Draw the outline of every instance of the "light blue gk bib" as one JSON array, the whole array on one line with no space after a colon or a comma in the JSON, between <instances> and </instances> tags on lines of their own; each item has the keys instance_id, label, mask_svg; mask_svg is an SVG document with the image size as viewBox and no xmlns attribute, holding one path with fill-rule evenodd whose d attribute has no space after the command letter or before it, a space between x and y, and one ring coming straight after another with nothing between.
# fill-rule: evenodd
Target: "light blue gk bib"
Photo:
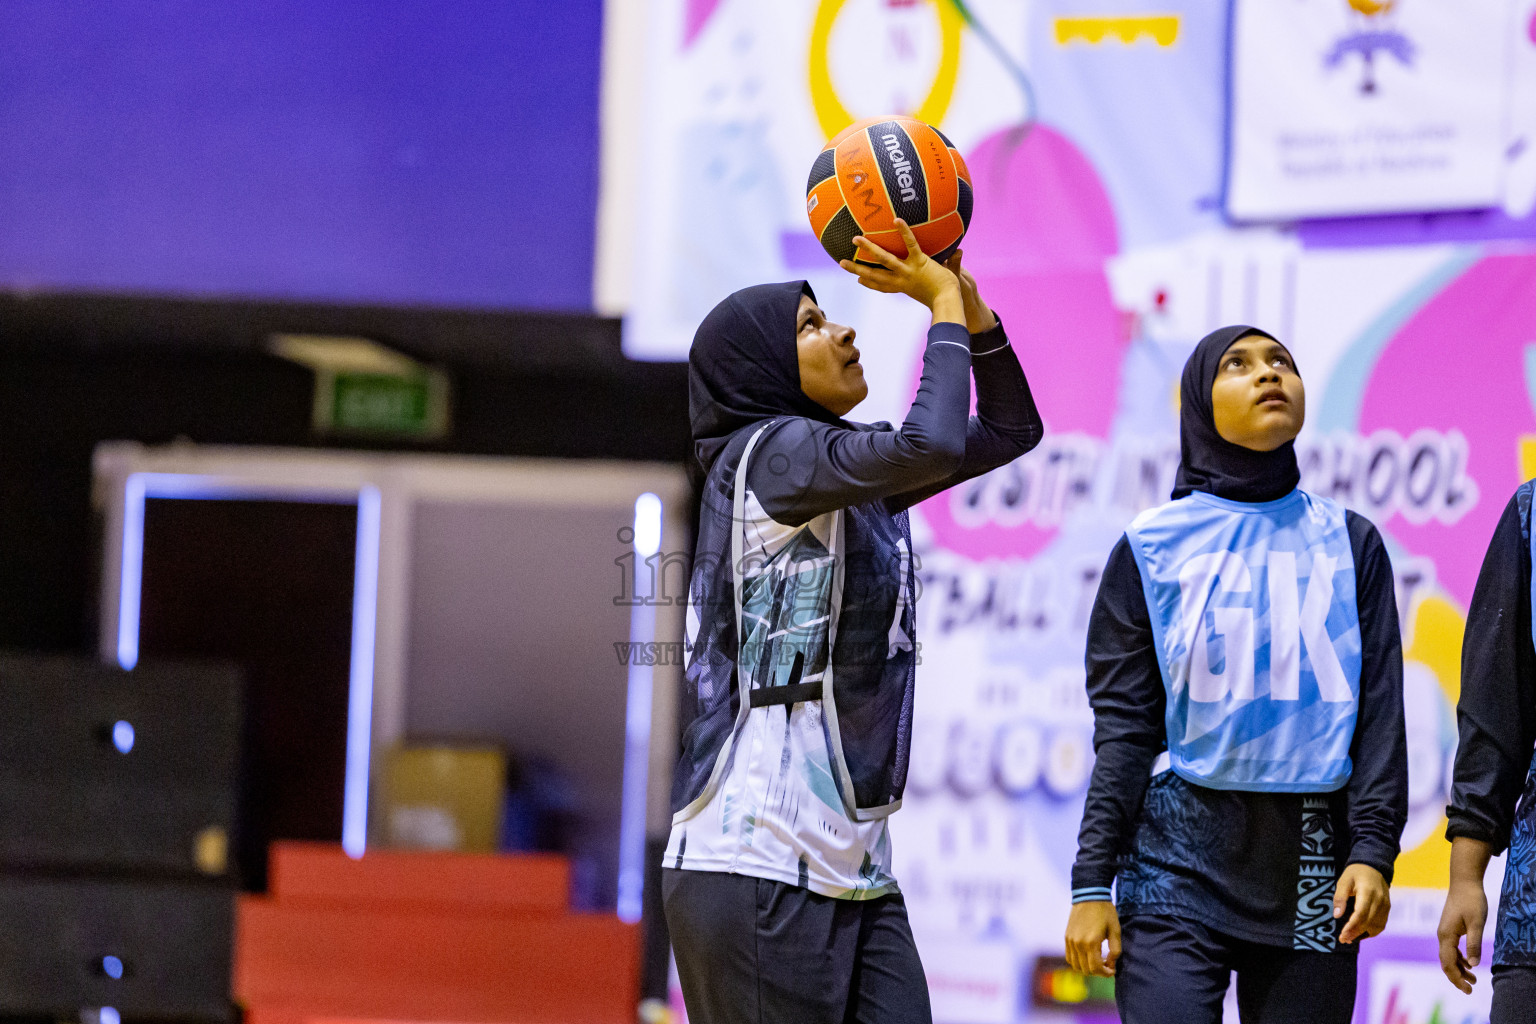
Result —
<instances>
[{"instance_id":1,"label":"light blue gk bib","mask_svg":"<svg viewBox=\"0 0 1536 1024\"><path fill-rule=\"evenodd\" d=\"M1354 563L1344 512L1337 504L1299 490L1270 503L1236 503L1198 492L1141 514L1126 531L1140 571L1167 698L1166 727L1172 768L1189 781L1216 789L1323 793L1343 786L1351 774L1350 748L1358 710L1361 650Z\"/></svg>"}]
</instances>

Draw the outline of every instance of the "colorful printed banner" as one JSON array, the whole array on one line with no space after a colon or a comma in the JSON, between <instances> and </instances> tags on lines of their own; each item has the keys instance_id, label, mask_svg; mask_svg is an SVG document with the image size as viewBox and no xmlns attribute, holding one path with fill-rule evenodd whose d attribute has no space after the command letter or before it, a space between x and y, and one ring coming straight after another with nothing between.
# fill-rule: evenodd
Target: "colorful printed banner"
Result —
<instances>
[{"instance_id":1,"label":"colorful printed banner","mask_svg":"<svg viewBox=\"0 0 1536 1024\"><path fill-rule=\"evenodd\" d=\"M731 289L761 281L808 277L831 318L857 326L871 397L855 416L900 421L916 386L926 314L911 301L868 293L827 259L805 221L803 180L825 140L853 118L905 111L934 122L962 149L975 180L975 214L964 255L1022 358L1050 432L1041 447L1016 463L925 503L912 518L921 571L918 723L907 802L892 821L897 865L941 1022L1025 1021L1081 1002L1080 1021L1105 1020L1101 996L1058 969L1077 830L1093 758L1082 668L1087 616L1107 553L1135 512L1166 499L1177 460L1176 386L1182 362L1202 333L1225 323L1254 323L1278 334L1295 352L1309 392L1308 427L1300 442L1305 487L1339 499L1378 524L1393 556L1405 633L1413 811L1397 871L1392 929L1363 961L1359 1022L1485 1021L1486 1008L1436 979L1432 937L1449 865L1444 829L1463 618L1492 526L1517 483L1536 472L1536 223L1529 196L1510 192L1536 148L1536 126L1511 102L1498 194L1478 185L1500 211L1408 217L1355 217L1275 227L1234 227L1223 218L1228 21L1208 3L966 0L659 0L649 50L640 246L625 348L635 356L682 359L698 319ZM1509 69L1536 68L1536 0L1476 3L1463 16L1491 34L1497 7ZM1334 29L1366 14L1364 0L1304 0L1271 7ZM1437 88L1433 62L1380 69L1379 93ZM1387 19L1407 33L1443 1L1398 0ZM1362 215L1381 208L1336 190L1331 205L1277 207ZM1491 130L1448 103L1433 116L1480 140ZM1446 202L1447 193L1422 191L1413 202ZM1511 71L1500 97L1524 88Z\"/></svg>"}]
</instances>

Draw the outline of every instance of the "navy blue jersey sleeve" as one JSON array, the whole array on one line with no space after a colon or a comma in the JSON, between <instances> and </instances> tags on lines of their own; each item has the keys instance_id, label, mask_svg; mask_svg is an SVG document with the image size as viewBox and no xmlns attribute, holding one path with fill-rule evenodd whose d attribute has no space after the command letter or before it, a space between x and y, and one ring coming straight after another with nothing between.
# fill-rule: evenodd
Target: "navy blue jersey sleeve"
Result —
<instances>
[{"instance_id":1,"label":"navy blue jersey sleeve","mask_svg":"<svg viewBox=\"0 0 1536 1024\"><path fill-rule=\"evenodd\" d=\"M748 466L748 483L767 514L780 523L797 526L834 509L884 500L896 511L956 483L1007 462L1037 444L1042 430L1023 372L999 328L972 339L961 324L939 323L930 327L921 382L905 420L899 429L854 429L797 418L774 423L761 438ZM978 416L969 418L973 342L977 355ZM986 341L1004 346L989 351Z\"/></svg>"},{"instance_id":2,"label":"navy blue jersey sleeve","mask_svg":"<svg viewBox=\"0 0 1536 1024\"><path fill-rule=\"evenodd\" d=\"M895 495L886 500L893 515L955 485L1000 467L1036 447L1043 436L1043 425L1022 367L1000 321L992 330L969 337L976 394L976 412L967 423L963 461L958 470L946 478L916 490Z\"/></svg>"},{"instance_id":3,"label":"navy blue jersey sleeve","mask_svg":"<svg viewBox=\"0 0 1536 1024\"><path fill-rule=\"evenodd\" d=\"M1156 758L1166 747L1166 698L1141 578L1127 539L1123 535L1109 556L1090 617L1085 658L1087 691L1095 717L1094 746L1096 757L1080 829L1078 855L1072 872L1073 900L1107 899L1120 856L1130 843Z\"/></svg>"},{"instance_id":4,"label":"navy blue jersey sleeve","mask_svg":"<svg viewBox=\"0 0 1536 1024\"><path fill-rule=\"evenodd\" d=\"M1458 705L1459 739L1448 819L1447 838L1466 837L1488 842L1496 855L1508 846L1516 806L1529 770L1536 741L1536 652L1532 644L1530 521L1531 484L1523 485L1507 505L1497 525L1480 570L1468 614L1462 653L1461 690Z\"/></svg>"},{"instance_id":5,"label":"navy blue jersey sleeve","mask_svg":"<svg viewBox=\"0 0 1536 1024\"><path fill-rule=\"evenodd\" d=\"M1346 514L1356 572L1356 599L1362 642L1362 661L1358 715L1351 747L1352 772L1346 788L1347 816L1351 845L1346 862L1371 865L1390 882L1408 812L1406 731L1403 701L1403 662L1392 565L1378 531L1367 519L1352 512Z\"/></svg>"}]
</instances>

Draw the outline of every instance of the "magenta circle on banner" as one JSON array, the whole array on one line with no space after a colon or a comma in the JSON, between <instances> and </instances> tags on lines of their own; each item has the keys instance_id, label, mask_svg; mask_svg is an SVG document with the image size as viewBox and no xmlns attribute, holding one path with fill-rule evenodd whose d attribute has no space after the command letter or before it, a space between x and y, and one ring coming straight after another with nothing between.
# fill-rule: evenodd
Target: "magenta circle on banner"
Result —
<instances>
[{"instance_id":1,"label":"magenta circle on banner","mask_svg":"<svg viewBox=\"0 0 1536 1024\"><path fill-rule=\"evenodd\" d=\"M1409 487L1409 477L1378 495L1366 494L1367 503L1384 507L1361 510L1413 554L1433 560L1436 580L1464 607L1469 603L1485 545L1511 493L1521 481L1521 437L1536 435L1536 397L1531 394L1536 372L1536 255L1502 254L1483 257L1433 297L1401 327L1375 361L1362 396L1357 431L1364 438L1386 430L1403 440L1398 472L1409 471L1427 432L1446 440L1448 455L1440 461L1434 480ZM1468 343L1475 339L1477 358L1468 360ZM1417 496L1426 496L1425 508L1413 507Z\"/></svg>"},{"instance_id":2,"label":"magenta circle on banner","mask_svg":"<svg viewBox=\"0 0 1536 1024\"><path fill-rule=\"evenodd\" d=\"M1036 124L1021 140L1016 129L1005 129L982 140L966 158L975 189L975 217L962 247L965 267L976 277L981 294L1003 321L1028 375L1051 435L1084 434L1101 439L1107 435L1114 411L1118 372L1126 345L1123 319L1113 303L1104 262L1118 251L1118 231L1113 207L1093 165L1067 137L1053 128ZM983 511L981 516L956 515L952 502L965 496L946 492L921 506L939 544L972 559L1006 556L1027 557L1040 551L1055 534L1058 525L1027 513L1011 516L1008 509ZM911 381L914 394L921 371L920 360Z\"/></svg>"}]
</instances>

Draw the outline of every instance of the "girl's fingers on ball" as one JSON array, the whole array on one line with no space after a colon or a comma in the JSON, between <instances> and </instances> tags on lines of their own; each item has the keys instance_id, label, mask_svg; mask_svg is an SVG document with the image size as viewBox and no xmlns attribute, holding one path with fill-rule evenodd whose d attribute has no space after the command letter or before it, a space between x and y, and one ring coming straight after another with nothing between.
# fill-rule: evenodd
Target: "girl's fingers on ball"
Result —
<instances>
[{"instance_id":1,"label":"girl's fingers on ball","mask_svg":"<svg viewBox=\"0 0 1536 1024\"><path fill-rule=\"evenodd\" d=\"M858 275L862 278L871 281L882 291L893 292L901 291L904 278L899 264L894 270L879 266L859 265Z\"/></svg>"},{"instance_id":2,"label":"girl's fingers on ball","mask_svg":"<svg viewBox=\"0 0 1536 1024\"><path fill-rule=\"evenodd\" d=\"M900 261L886 249L862 236L854 238L855 245L861 249L865 259L876 262L885 267L893 270L900 266Z\"/></svg>"},{"instance_id":3,"label":"girl's fingers on ball","mask_svg":"<svg viewBox=\"0 0 1536 1024\"><path fill-rule=\"evenodd\" d=\"M908 260L924 254L909 225L903 219L896 219L895 224L908 250Z\"/></svg>"},{"instance_id":4,"label":"girl's fingers on ball","mask_svg":"<svg viewBox=\"0 0 1536 1024\"><path fill-rule=\"evenodd\" d=\"M889 272L878 267L873 267L860 263L855 263L850 259L843 259L839 264L842 269L859 279L859 283L867 289L873 289L877 292L890 292L882 284Z\"/></svg>"},{"instance_id":5,"label":"girl's fingers on ball","mask_svg":"<svg viewBox=\"0 0 1536 1024\"><path fill-rule=\"evenodd\" d=\"M866 267L855 264L856 269L853 271L858 279L860 284L873 290L884 292L889 292L894 290L891 286L886 272L873 268Z\"/></svg>"}]
</instances>

